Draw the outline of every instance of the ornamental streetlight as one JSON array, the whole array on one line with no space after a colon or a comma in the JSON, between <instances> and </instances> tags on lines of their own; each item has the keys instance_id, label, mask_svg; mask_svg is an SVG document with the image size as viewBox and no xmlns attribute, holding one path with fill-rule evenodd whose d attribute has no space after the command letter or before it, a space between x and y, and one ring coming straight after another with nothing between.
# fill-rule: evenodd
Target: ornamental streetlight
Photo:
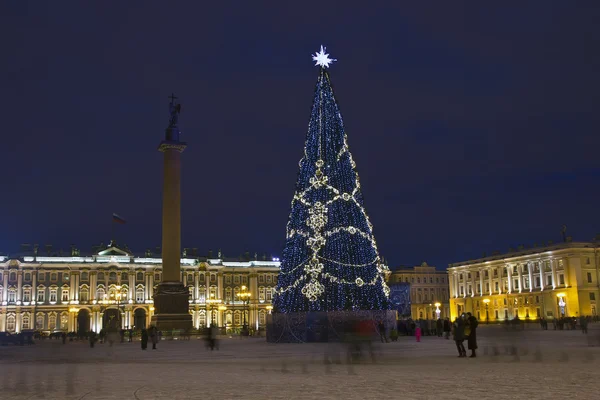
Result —
<instances>
[{"instance_id":1,"label":"ornamental streetlight","mask_svg":"<svg viewBox=\"0 0 600 400\"><path fill-rule=\"evenodd\" d=\"M111 296L115 298L114 302L118 305L117 306L121 320L121 329L124 329L124 321L123 323L124 315L124 311L125 310L121 311L121 300L123 296L120 285L116 285L116 293L112 293Z\"/></svg>"},{"instance_id":2,"label":"ornamental streetlight","mask_svg":"<svg viewBox=\"0 0 600 400\"><path fill-rule=\"evenodd\" d=\"M485 305L486 313L486 324L489 324L489 316L488 307L490 300L486 298L483 301Z\"/></svg>"},{"instance_id":3,"label":"ornamental streetlight","mask_svg":"<svg viewBox=\"0 0 600 400\"><path fill-rule=\"evenodd\" d=\"M209 299L206 300L207 306L208 304L208 309L210 317L210 323L209 327L213 325L213 312L212 314L213 309L213 305L217 306L216 305L221 303L223 301L220 299L214 299L214 294L211 294ZM217 323L216 321L215 324ZM218 323L217 326L218 328Z\"/></svg>"},{"instance_id":4,"label":"ornamental streetlight","mask_svg":"<svg viewBox=\"0 0 600 400\"><path fill-rule=\"evenodd\" d=\"M434 304L436 308L435 312L436 316L436 319L440 319L441 310L440 309L441 303L437 302Z\"/></svg>"},{"instance_id":5,"label":"ornamental streetlight","mask_svg":"<svg viewBox=\"0 0 600 400\"><path fill-rule=\"evenodd\" d=\"M238 296L243 303L244 307L243 308L243 327L242 334L246 337L248 333L248 329L246 317L246 306L248 303L251 295L252 294L248 291L246 286L241 287L242 291L238 293Z\"/></svg>"}]
</instances>

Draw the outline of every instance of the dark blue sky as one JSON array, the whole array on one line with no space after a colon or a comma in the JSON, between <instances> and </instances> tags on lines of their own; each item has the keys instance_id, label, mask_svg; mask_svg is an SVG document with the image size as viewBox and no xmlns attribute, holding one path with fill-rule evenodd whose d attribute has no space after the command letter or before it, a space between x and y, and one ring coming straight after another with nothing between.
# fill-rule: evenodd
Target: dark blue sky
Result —
<instances>
[{"instance_id":1,"label":"dark blue sky","mask_svg":"<svg viewBox=\"0 0 600 400\"><path fill-rule=\"evenodd\" d=\"M225 255L236 256L246 250L277 255L281 252L318 71L309 57L323 43L338 61L330 70L380 251L392 266L413 265L425 261L438 267L522 244L559 239L562 223L577 240L589 240L599 231L599 180L600 2L530 1L511 6L440 1L423 7L392 1L368 7L351 6L349 2L141 2L19 1L0 4L2 156L0 211L0 252L15 253L23 242L67 248L72 242L84 251L110 238L112 212L118 213L129 222L117 230L117 240L138 252L161 245L161 154L156 150L168 121L168 95L174 91L183 105L180 123L188 148L183 155L183 246L207 250L222 248Z\"/></svg>"}]
</instances>

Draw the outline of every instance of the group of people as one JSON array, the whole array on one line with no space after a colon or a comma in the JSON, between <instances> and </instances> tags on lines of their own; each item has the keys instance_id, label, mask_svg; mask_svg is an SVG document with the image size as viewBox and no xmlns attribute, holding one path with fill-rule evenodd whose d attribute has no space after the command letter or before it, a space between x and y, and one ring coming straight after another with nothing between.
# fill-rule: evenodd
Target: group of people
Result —
<instances>
[{"instance_id":1,"label":"group of people","mask_svg":"<svg viewBox=\"0 0 600 400\"><path fill-rule=\"evenodd\" d=\"M471 353L470 358L476 358L477 342L477 337L476 335L478 323L477 319L469 312L465 314L464 313L455 320L453 324L453 336L460 358L468 357L464 345L464 341L467 340L467 346Z\"/></svg>"},{"instance_id":2,"label":"group of people","mask_svg":"<svg viewBox=\"0 0 600 400\"><path fill-rule=\"evenodd\" d=\"M141 331L141 348L142 350L146 350L148 345L149 338L152 344L152 349L155 349L159 339L159 332L156 327L152 326L151 326L147 329L143 328Z\"/></svg>"}]
</instances>

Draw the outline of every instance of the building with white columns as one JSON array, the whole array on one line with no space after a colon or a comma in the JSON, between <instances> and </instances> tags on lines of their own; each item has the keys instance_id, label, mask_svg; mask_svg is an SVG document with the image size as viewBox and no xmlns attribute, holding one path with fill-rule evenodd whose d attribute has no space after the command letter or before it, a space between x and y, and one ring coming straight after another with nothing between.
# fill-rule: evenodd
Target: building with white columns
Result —
<instances>
[{"instance_id":1,"label":"building with white columns","mask_svg":"<svg viewBox=\"0 0 600 400\"><path fill-rule=\"evenodd\" d=\"M565 242L527 249L522 248L518 250L479 259L450 264L448 270L450 286L450 306L452 319L465 312L470 312L480 320L492 322L510 320L517 317L522 320L543 318L550 319L563 317L594 316L598 314L599 286L599 242Z\"/></svg>"},{"instance_id":2,"label":"building with white columns","mask_svg":"<svg viewBox=\"0 0 600 400\"><path fill-rule=\"evenodd\" d=\"M162 268L160 255L154 256L148 252L143 258L112 245L88 256L83 256L74 248L69 256L55 255L40 256L37 251L29 255L16 257L0 256L0 331L17 332L24 330L40 330L50 332L98 331L107 326L137 329L149 326L153 310L153 295L156 285L161 282ZM181 260L181 280L189 290L189 311L193 318L194 327L199 329L213 324L231 331L240 330L245 321L251 330L265 327L279 270L279 261L251 259L248 255L242 260L224 259L220 257L187 257L185 250ZM251 294L245 302L238 294L245 290Z\"/></svg>"}]
</instances>

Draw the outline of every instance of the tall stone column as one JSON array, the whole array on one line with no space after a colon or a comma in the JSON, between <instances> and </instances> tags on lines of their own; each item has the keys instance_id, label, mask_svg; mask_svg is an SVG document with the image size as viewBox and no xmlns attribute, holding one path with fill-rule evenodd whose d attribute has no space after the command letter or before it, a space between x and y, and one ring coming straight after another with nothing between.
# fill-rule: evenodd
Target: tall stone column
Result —
<instances>
[{"instance_id":1,"label":"tall stone column","mask_svg":"<svg viewBox=\"0 0 600 400\"><path fill-rule=\"evenodd\" d=\"M493 273L491 268L488 268L488 275L489 285L489 289L490 297L493 293L494 288L493 285Z\"/></svg>"},{"instance_id":2,"label":"tall stone column","mask_svg":"<svg viewBox=\"0 0 600 400\"><path fill-rule=\"evenodd\" d=\"M176 97L172 95L170 106L170 119L165 138L160 144L158 150L163 153L163 199L162 222L162 280L157 289L154 299L155 314L152 318L152 322L159 330L180 329L192 329L192 319L189 313L188 291L181 281L181 208L181 194L180 190L181 180L181 154L187 145L179 140L178 120L181 107L175 103Z\"/></svg>"},{"instance_id":3,"label":"tall stone column","mask_svg":"<svg viewBox=\"0 0 600 400\"><path fill-rule=\"evenodd\" d=\"M511 294L512 292L512 271L512 267L511 265L507 265L508 284L508 294Z\"/></svg>"}]
</instances>

